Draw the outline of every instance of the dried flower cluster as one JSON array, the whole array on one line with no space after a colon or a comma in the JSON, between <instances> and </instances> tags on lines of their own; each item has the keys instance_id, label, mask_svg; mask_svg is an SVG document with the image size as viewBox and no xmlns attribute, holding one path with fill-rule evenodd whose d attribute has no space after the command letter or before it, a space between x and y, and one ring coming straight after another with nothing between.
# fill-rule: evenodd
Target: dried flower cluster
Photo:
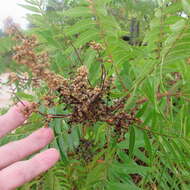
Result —
<instances>
[{"instance_id":1,"label":"dried flower cluster","mask_svg":"<svg viewBox=\"0 0 190 190\"><path fill-rule=\"evenodd\" d=\"M44 103L45 106L48 107L52 107L56 105L55 101L53 100L58 97L50 95L47 95L43 97Z\"/></svg>"},{"instance_id":2,"label":"dried flower cluster","mask_svg":"<svg viewBox=\"0 0 190 190\"><path fill-rule=\"evenodd\" d=\"M79 145L78 146L75 150L75 153L74 154L77 160L80 160L82 158L86 163L91 162L94 156L95 152L93 152L94 145L92 141L85 139L80 139Z\"/></svg>"},{"instance_id":3,"label":"dried flower cluster","mask_svg":"<svg viewBox=\"0 0 190 190\"><path fill-rule=\"evenodd\" d=\"M93 49L99 51L104 49L101 43L98 43L94 41L93 41L89 43L89 46Z\"/></svg>"},{"instance_id":4,"label":"dried flower cluster","mask_svg":"<svg viewBox=\"0 0 190 190\"><path fill-rule=\"evenodd\" d=\"M62 76L55 73L48 68L49 63L48 54L46 53L37 54L35 51L35 47L36 47L38 43L36 37L34 36L29 37L21 35L19 31L15 31L17 37L16 39L21 42L18 46L14 47L15 53L13 58L17 63L27 65L30 69L34 76L46 82L49 88L53 91L57 91L59 95L55 96L49 96L44 97L45 102L46 106L54 106L55 104L53 100L55 98L59 99L59 104L65 104L70 106L72 113L67 116L69 124L79 123L87 126L91 126L98 121L106 122L110 125L115 126L115 130L122 134L122 128L126 131L129 125L135 123L140 122L135 116L135 112L134 110L129 113L125 113L123 110L125 103L127 99L126 97L122 99L116 101L111 105L107 104L108 100L107 99L108 95L113 87L113 78L106 78L106 80L104 76L102 83L98 86L93 87L89 84L88 77L88 70L86 66L82 66L77 69L76 75L74 79L67 79ZM98 49L102 48L100 44L92 43L91 45ZM59 117L65 117L58 113Z\"/></svg>"},{"instance_id":5,"label":"dried flower cluster","mask_svg":"<svg viewBox=\"0 0 190 190\"><path fill-rule=\"evenodd\" d=\"M26 105L23 103L23 104L25 107L24 108L22 111L22 113L26 118L30 116L32 112L37 112L38 108L38 104L33 102L33 103L30 104L30 106L25 106Z\"/></svg>"},{"instance_id":6,"label":"dried flower cluster","mask_svg":"<svg viewBox=\"0 0 190 190\"><path fill-rule=\"evenodd\" d=\"M10 73L9 74L9 84L11 84L19 80L19 77L16 73L12 72Z\"/></svg>"},{"instance_id":7,"label":"dried flower cluster","mask_svg":"<svg viewBox=\"0 0 190 190\"><path fill-rule=\"evenodd\" d=\"M10 85L16 82L18 82L19 87L21 88L25 86L27 82L31 81L32 84L35 88L35 86L38 87L40 83L40 79L39 81L38 78L31 78L27 72L16 74L18 73L12 72L8 74L10 75L9 76L8 85Z\"/></svg>"}]
</instances>

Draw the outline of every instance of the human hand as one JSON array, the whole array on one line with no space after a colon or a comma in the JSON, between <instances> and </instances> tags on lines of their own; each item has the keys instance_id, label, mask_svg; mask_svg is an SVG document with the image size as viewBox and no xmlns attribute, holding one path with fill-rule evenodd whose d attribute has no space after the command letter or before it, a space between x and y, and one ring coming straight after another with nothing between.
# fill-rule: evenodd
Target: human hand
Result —
<instances>
[{"instance_id":1,"label":"human hand","mask_svg":"<svg viewBox=\"0 0 190 190\"><path fill-rule=\"evenodd\" d=\"M45 151L41 153L39 153L29 160L23 161L19 161L26 157L38 151L44 147L52 141L54 137L53 132L50 128L41 128L22 140L12 142L1 147L0 148L0 190L12 190L30 181L37 176L42 173L46 171L50 168L57 162L59 158L59 154L57 150L52 148ZM21 112L24 108L23 104L19 103L13 107L4 115L0 116L0 138L16 128L20 125L27 119ZM29 102L24 102L25 106L30 106Z\"/></svg>"}]
</instances>

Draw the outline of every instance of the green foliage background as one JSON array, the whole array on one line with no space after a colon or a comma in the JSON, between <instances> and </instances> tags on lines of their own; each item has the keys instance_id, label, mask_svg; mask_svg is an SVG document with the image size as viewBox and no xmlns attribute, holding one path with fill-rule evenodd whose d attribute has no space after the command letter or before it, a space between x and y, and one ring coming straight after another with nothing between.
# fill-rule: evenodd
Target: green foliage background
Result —
<instances>
[{"instance_id":1,"label":"green foliage background","mask_svg":"<svg viewBox=\"0 0 190 190\"><path fill-rule=\"evenodd\" d=\"M109 76L116 76L115 84L117 88L110 94L111 98L120 98L130 93L131 97L126 103L125 108L126 112L142 97L148 98L146 102L140 106L137 116L144 121L140 126L131 126L123 142L117 143L110 135L112 129L105 123L96 123L88 129L85 138L94 142L95 146L92 151L101 150L93 156L93 160L88 164L82 159L69 159L68 152L74 151L79 144L79 140L82 135L81 126L73 126L71 135L67 132L69 127L65 120L56 119L50 124L54 130L56 138L50 146L58 148L61 154L61 160L54 168L32 182L18 189L21 190L118 190L157 189L171 190L190 189L190 119L189 115L190 85L190 64L188 60L190 56L190 0L184 0L154 0L137 1L133 0L93 0L93 7L89 8L89 0L67 0L63 1L49 0L25 0L27 4L21 5L32 12L28 17L31 28L24 32L28 34L36 34L41 44L39 49L49 53L51 60L51 69L67 78L82 64L86 65L90 72L89 76L91 84L96 85L101 79L101 62L96 58L101 58ZM0 38L0 70L5 71L8 67L21 72L27 68L16 65L10 59L9 55L13 42L6 36ZM19 128L15 134L11 134L0 141L0 145L22 138L43 125L43 118L34 113L30 118L29 125ZM141 46L132 46L121 39L121 35L130 35L130 21L133 17L140 21L140 33L139 40L146 44ZM20 98L35 101L39 101L42 96L49 91L44 83L39 89L34 89L36 95L28 95L19 90L17 94ZM105 49L100 55L86 44L91 41L95 41L104 45ZM65 113L60 105L50 109L41 106L41 110L48 113ZM158 99L157 92L174 94L178 92L178 96L168 96ZM168 84L168 80L175 80L174 72L180 74L180 79L173 85ZM134 183L134 175L142 177L138 183ZM110 143L107 148L102 148L108 137ZM98 162L104 154L104 162ZM135 160L141 160L145 165L140 164ZM130 154L125 154L128 149ZM113 62L107 62L111 58Z\"/></svg>"}]
</instances>

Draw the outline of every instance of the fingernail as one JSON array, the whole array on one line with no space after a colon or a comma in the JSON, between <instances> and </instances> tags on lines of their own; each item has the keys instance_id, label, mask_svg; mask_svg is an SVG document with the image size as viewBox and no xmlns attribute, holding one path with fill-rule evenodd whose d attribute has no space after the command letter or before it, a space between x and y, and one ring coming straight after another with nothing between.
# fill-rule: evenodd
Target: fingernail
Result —
<instances>
[{"instance_id":1,"label":"fingernail","mask_svg":"<svg viewBox=\"0 0 190 190\"><path fill-rule=\"evenodd\" d=\"M45 160L48 161L48 162L53 164L58 161L60 157L60 153L58 152L59 151L53 148L50 149L48 149L46 153L46 157Z\"/></svg>"},{"instance_id":2,"label":"fingernail","mask_svg":"<svg viewBox=\"0 0 190 190\"><path fill-rule=\"evenodd\" d=\"M54 136L53 131L51 128L43 128L39 129L41 135L42 135L47 138L49 137L53 137Z\"/></svg>"}]
</instances>

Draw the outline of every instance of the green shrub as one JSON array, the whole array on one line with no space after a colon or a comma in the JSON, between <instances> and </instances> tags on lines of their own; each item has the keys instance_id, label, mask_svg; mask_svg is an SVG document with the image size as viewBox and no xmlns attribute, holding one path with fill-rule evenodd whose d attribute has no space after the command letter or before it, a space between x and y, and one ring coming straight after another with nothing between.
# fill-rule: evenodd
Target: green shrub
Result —
<instances>
[{"instance_id":1,"label":"green shrub","mask_svg":"<svg viewBox=\"0 0 190 190\"><path fill-rule=\"evenodd\" d=\"M34 12L28 15L31 28L24 32L22 39L26 40L31 39L30 35L35 35L39 41L34 47L30 46L33 54L22 54L21 58L14 57L18 63L27 60L23 65L17 64L21 71L27 70L29 74L28 79L24 86L17 82L18 90L15 97L36 102L40 109L29 118L28 125L18 129L15 134L11 134L1 141L1 144L23 137L37 128L47 125L53 128L56 136L54 142L49 146L58 148L61 154L61 160L53 169L20 189L47 190L59 189L72 190L90 190L165 189L190 189L190 143L189 139L190 133L189 105L190 81L190 23L189 19L190 5L189 0L175 1L165 1L101 0L49 1L49 3L38 0L26 0L26 4L22 6ZM23 89L29 89L33 89L34 95L23 94ZM39 88L33 88L34 80L38 81ZM129 41L123 41L123 36L129 37ZM17 46L24 47L18 39ZM15 55L19 55L20 50L16 49ZM21 35L19 31L15 31L15 35ZM31 61L31 55L36 59ZM41 57L46 55L46 59Z\"/></svg>"}]
</instances>

